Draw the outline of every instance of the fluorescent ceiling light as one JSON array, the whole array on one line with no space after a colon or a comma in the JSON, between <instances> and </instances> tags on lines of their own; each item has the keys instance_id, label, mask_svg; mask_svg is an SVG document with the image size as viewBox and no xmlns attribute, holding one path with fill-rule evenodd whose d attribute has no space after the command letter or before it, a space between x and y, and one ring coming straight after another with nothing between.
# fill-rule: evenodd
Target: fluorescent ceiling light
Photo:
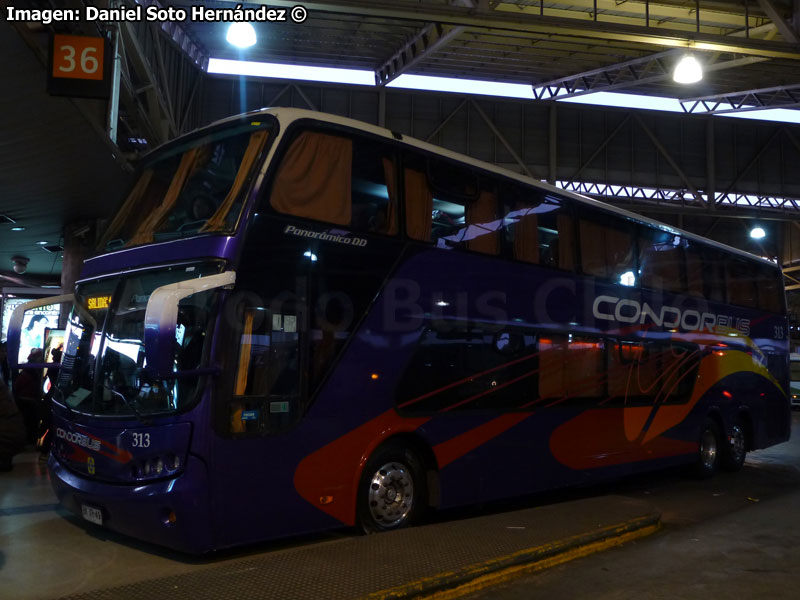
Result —
<instances>
[{"instance_id":1,"label":"fluorescent ceiling light","mask_svg":"<svg viewBox=\"0 0 800 600\"><path fill-rule=\"evenodd\" d=\"M616 107L666 111L673 112L684 112L678 99L655 96L649 96L612 92L604 92L600 91L580 96L561 99L557 101L562 102Z\"/></svg>"},{"instance_id":2,"label":"fluorescent ceiling light","mask_svg":"<svg viewBox=\"0 0 800 600\"><path fill-rule=\"evenodd\" d=\"M227 32L226 39L230 44L240 48L246 48L252 46L256 43L257 39L255 31L253 27L250 23L240 22L235 22L230 25Z\"/></svg>"},{"instance_id":3,"label":"fluorescent ceiling light","mask_svg":"<svg viewBox=\"0 0 800 600\"><path fill-rule=\"evenodd\" d=\"M529 99L534 99L532 87L527 84L519 84L443 77L403 74L388 84L387 87L470 94Z\"/></svg>"},{"instance_id":4,"label":"fluorescent ceiling light","mask_svg":"<svg viewBox=\"0 0 800 600\"><path fill-rule=\"evenodd\" d=\"M800 111L789 109L767 109L743 112L735 113L726 113L715 115L722 117L728 117L746 119L794 123L800 124Z\"/></svg>"},{"instance_id":5,"label":"fluorescent ceiling light","mask_svg":"<svg viewBox=\"0 0 800 600\"><path fill-rule=\"evenodd\" d=\"M326 82L375 86L375 77L373 71L284 64L209 58L208 72L218 74L237 75Z\"/></svg>"},{"instance_id":6,"label":"fluorescent ceiling light","mask_svg":"<svg viewBox=\"0 0 800 600\"><path fill-rule=\"evenodd\" d=\"M702 66L698 60L692 55L686 55L679 61L674 70L673 75L673 80L677 83L686 84L690 84L698 82L703 79L703 71Z\"/></svg>"}]
</instances>

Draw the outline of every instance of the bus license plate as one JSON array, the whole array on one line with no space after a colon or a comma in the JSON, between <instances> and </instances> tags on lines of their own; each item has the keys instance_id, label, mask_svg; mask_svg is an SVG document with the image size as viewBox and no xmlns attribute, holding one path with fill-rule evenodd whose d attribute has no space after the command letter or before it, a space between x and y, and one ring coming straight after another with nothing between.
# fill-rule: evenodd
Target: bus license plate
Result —
<instances>
[{"instance_id":1,"label":"bus license plate","mask_svg":"<svg viewBox=\"0 0 800 600\"><path fill-rule=\"evenodd\" d=\"M100 509L92 507L86 505L82 505L82 514L83 518L89 521L98 525L102 525L103 523L102 511Z\"/></svg>"}]
</instances>

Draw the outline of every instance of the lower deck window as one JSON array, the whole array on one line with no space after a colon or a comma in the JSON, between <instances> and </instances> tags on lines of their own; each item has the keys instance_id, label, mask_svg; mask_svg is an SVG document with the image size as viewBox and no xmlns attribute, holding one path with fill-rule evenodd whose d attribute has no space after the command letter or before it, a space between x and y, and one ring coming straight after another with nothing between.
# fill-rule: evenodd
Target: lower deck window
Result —
<instances>
[{"instance_id":1,"label":"lower deck window","mask_svg":"<svg viewBox=\"0 0 800 600\"><path fill-rule=\"evenodd\" d=\"M396 399L400 413L413 414L484 410L528 410L555 407L583 406L592 407L680 403L688 401L693 388L701 353L696 347L670 343L649 343L567 334L537 334L531 331L508 331L492 332L474 327L466 329L460 331L429 329L425 332L401 379Z\"/></svg>"}]
</instances>

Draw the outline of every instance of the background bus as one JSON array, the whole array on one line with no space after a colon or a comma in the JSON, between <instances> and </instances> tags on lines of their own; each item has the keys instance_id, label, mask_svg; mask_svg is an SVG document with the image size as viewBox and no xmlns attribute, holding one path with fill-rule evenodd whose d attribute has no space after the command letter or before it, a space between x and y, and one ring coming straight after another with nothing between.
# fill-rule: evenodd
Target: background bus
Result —
<instances>
[{"instance_id":1,"label":"background bus","mask_svg":"<svg viewBox=\"0 0 800 600\"><path fill-rule=\"evenodd\" d=\"M389 131L337 117L293 109L271 109L224 121L170 143L146 159L140 179L101 243L101 254L86 261L75 292L54 405L55 442L48 466L59 501L86 520L189 553L351 524L372 531L399 528L419 519L426 508L455 506L621 476L643 470L690 462L701 475L741 467L747 451L785 441L790 432L787 323L781 269L765 260ZM11 326L10 344L18 343L19 330Z\"/></svg>"}]
</instances>

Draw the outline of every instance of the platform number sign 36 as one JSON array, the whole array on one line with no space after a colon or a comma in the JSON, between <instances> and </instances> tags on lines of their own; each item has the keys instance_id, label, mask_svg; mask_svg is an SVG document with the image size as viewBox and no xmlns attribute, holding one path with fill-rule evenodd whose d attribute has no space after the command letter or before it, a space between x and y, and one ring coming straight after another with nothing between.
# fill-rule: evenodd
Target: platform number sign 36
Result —
<instances>
[{"instance_id":1,"label":"platform number sign 36","mask_svg":"<svg viewBox=\"0 0 800 600\"><path fill-rule=\"evenodd\" d=\"M48 72L48 90L51 94L76 96L107 97L109 73L107 62L110 58L110 51L107 38L100 37L54 34L51 39L50 60L50 68Z\"/></svg>"},{"instance_id":2,"label":"platform number sign 36","mask_svg":"<svg viewBox=\"0 0 800 600\"><path fill-rule=\"evenodd\" d=\"M53 77L60 77L78 79L103 80L104 43L104 38L95 37L64 35L54 35Z\"/></svg>"}]
</instances>

